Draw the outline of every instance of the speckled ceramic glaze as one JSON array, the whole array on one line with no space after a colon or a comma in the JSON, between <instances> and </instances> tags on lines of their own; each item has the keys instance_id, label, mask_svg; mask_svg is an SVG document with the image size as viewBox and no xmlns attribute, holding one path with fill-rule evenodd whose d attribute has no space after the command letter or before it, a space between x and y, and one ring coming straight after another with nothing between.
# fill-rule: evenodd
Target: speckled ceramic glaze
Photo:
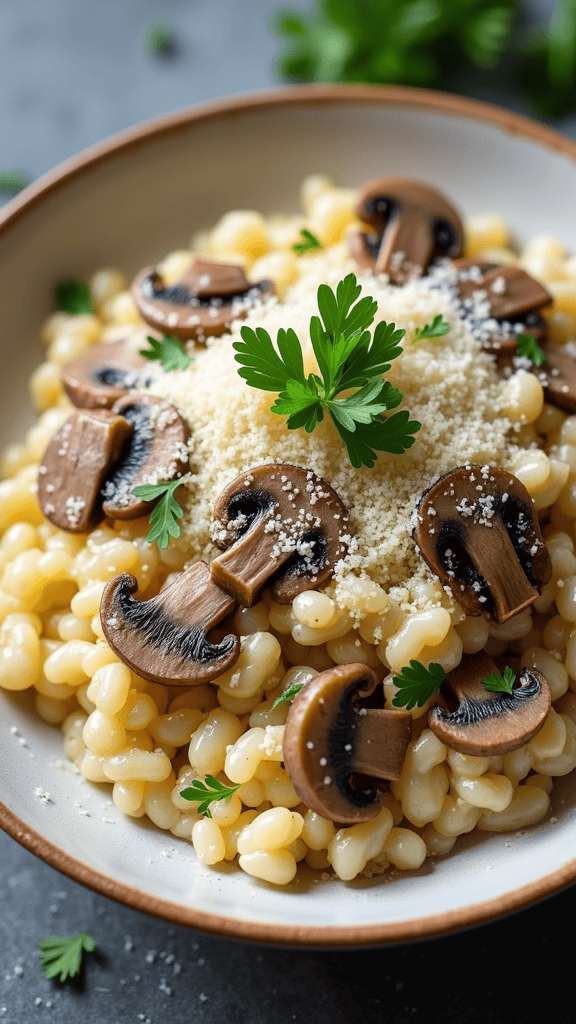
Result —
<instances>
[{"instance_id":1,"label":"speckled ceramic glaze","mask_svg":"<svg viewBox=\"0 0 576 1024\"><path fill-rule=\"evenodd\" d=\"M355 186L375 177L404 174L438 185L466 214L500 213L522 239L538 233L552 234L576 252L576 221L571 217L568 197L576 193L576 144L524 118L474 102L417 90L355 87L321 87L285 90L196 108L126 132L74 159L23 192L0 214L0 325L4 372L1 380L2 442L18 440L33 417L26 396L26 378L40 357L38 329L49 311L53 280L70 275L82 277L105 265L120 266L129 276L167 252L186 244L192 231L210 226L230 208L255 208L265 212L298 210L298 185L307 173L327 172L340 184ZM111 803L109 788L86 783L63 758L60 733L34 716L27 694L0 694L0 823L16 839L51 864L85 884L138 909L217 933L260 941L323 946L376 944L435 935L490 919L525 906L570 884L576 877L576 778L558 779L551 813L543 822L518 834L479 833L460 839L448 859L426 861L421 871L386 875L384 880L337 882L302 873L293 884L279 890L251 878L231 864L217 870L201 867L190 845L139 821L126 819Z\"/></svg>"}]
</instances>

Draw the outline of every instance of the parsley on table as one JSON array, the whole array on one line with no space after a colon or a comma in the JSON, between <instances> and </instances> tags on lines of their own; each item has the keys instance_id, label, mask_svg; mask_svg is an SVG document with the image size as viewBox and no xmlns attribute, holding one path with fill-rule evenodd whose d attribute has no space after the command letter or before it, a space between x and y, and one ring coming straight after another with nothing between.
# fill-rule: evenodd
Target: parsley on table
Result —
<instances>
[{"instance_id":1,"label":"parsley on table","mask_svg":"<svg viewBox=\"0 0 576 1024\"><path fill-rule=\"evenodd\" d=\"M546 356L544 352L533 335L526 334L518 336L517 353L518 357L526 358L536 365L541 366L546 363Z\"/></svg>"},{"instance_id":2,"label":"parsley on table","mask_svg":"<svg viewBox=\"0 0 576 1024\"><path fill-rule=\"evenodd\" d=\"M353 273L337 285L336 294L326 283L318 287L318 304L320 316L312 316L310 323L310 336L320 373L305 375L302 348L296 332L291 328L278 330L276 348L268 332L261 328L241 327L242 342L234 342L235 358L243 367L237 371L251 387L279 393L270 411L287 417L287 429L304 429L310 434L328 412L347 449L351 463L356 468L375 465L377 451L401 454L410 447L421 424L411 420L408 411L404 410L382 419L382 414L398 406L403 398L402 393L382 378L402 351L401 343L405 330L396 330L395 324L378 323L371 338L369 330L377 310L377 302L370 296L359 297L362 290ZM341 399L342 393L354 391Z\"/></svg>"},{"instance_id":3,"label":"parsley on table","mask_svg":"<svg viewBox=\"0 0 576 1024\"><path fill-rule=\"evenodd\" d=\"M492 692L503 692L512 694L516 677L510 666L506 666L502 674L497 673L490 673L482 680L485 690Z\"/></svg>"},{"instance_id":4,"label":"parsley on table","mask_svg":"<svg viewBox=\"0 0 576 1024\"><path fill-rule=\"evenodd\" d=\"M399 675L393 675L393 683L399 689L392 700L393 706L405 708L411 711L415 706L422 707L440 687L446 677L446 673L442 666L436 663L431 663L427 668L415 659L410 661L410 666L403 667Z\"/></svg>"},{"instance_id":5,"label":"parsley on table","mask_svg":"<svg viewBox=\"0 0 576 1024\"><path fill-rule=\"evenodd\" d=\"M224 799L227 803L240 787L240 784L231 786L227 786L211 775L207 775L203 781L199 780L194 780L190 786L180 791L180 796L185 799L191 801L198 802L198 812L207 817L211 817L210 803Z\"/></svg>"},{"instance_id":6,"label":"parsley on table","mask_svg":"<svg viewBox=\"0 0 576 1024\"><path fill-rule=\"evenodd\" d=\"M150 342L151 348L140 350L140 354L149 360L156 360L160 361L165 371L170 372L177 369L184 370L188 368L193 361L193 358L188 356L185 351L181 341L177 337L171 336L164 336L160 341L148 335L147 340Z\"/></svg>"},{"instance_id":7,"label":"parsley on table","mask_svg":"<svg viewBox=\"0 0 576 1024\"><path fill-rule=\"evenodd\" d=\"M442 314L436 314L431 322L425 324L424 327L415 329L413 335L413 343L417 342L421 340L429 339L433 340L449 333L451 327L448 321L446 321Z\"/></svg>"},{"instance_id":8,"label":"parsley on table","mask_svg":"<svg viewBox=\"0 0 576 1024\"><path fill-rule=\"evenodd\" d=\"M48 936L39 943L42 970L45 977L51 979L59 976L59 981L63 982L79 973L84 952L92 953L96 947L96 943L89 933L84 931L72 937Z\"/></svg>"},{"instance_id":9,"label":"parsley on table","mask_svg":"<svg viewBox=\"0 0 576 1024\"><path fill-rule=\"evenodd\" d=\"M16 170L0 170L0 193L13 196L25 188L30 182L29 177L23 172Z\"/></svg>"},{"instance_id":10,"label":"parsley on table","mask_svg":"<svg viewBox=\"0 0 576 1024\"><path fill-rule=\"evenodd\" d=\"M320 241L312 232L305 228L300 230L301 241L294 243L292 249L297 256L301 256L311 252L321 250L323 247Z\"/></svg>"},{"instance_id":11,"label":"parsley on table","mask_svg":"<svg viewBox=\"0 0 576 1024\"><path fill-rule=\"evenodd\" d=\"M56 285L54 293L55 303L58 309L70 315L88 315L94 313L94 305L89 285L85 282L78 279L71 278L62 280Z\"/></svg>"},{"instance_id":12,"label":"parsley on table","mask_svg":"<svg viewBox=\"0 0 576 1024\"><path fill-rule=\"evenodd\" d=\"M287 688L274 702L271 708L272 711L281 704L287 701L291 701L294 697L302 688L304 684L294 684Z\"/></svg>"},{"instance_id":13,"label":"parsley on table","mask_svg":"<svg viewBox=\"0 0 576 1024\"><path fill-rule=\"evenodd\" d=\"M174 497L174 493L182 483L182 478L171 481L154 484L143 484L134 488L133 493L146 501L152 501L159 498L150 516L150 524L152 528L147 537L149 543L156 542L158 547L162 549L167 548L171 537L175 538L179 537L181 531L177 520L183 516L183 510Z\"/></svg>"}]
</instances>

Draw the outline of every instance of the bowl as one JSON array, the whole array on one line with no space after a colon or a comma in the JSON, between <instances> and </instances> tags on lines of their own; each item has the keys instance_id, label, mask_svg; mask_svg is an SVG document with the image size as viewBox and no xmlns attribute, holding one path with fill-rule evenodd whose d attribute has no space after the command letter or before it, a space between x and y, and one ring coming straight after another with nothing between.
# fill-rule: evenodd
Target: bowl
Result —
<instances>
[{"instance_id":1,"label":"bowl","mask_svg":"<svg viewBox=\"0 0 576 1024\"><path fill-rule=\"evenodd\" d=\"M239 97L179 112L124 132L65 163L20 194L0 213L3 372L1 386L3 443L19 439L33 417L25 396L27 376L39 360L38 330L50 310L53 281L68 276L85 277L101 266L116 265L131 276L166 252L185 245L192 231L212 225L227 209L254 208L266 213L297 210L299 182L309 173L328 172L339 184L355 186L380 175L406 175L438 184L466 214L499 213L522 240L539 233L553 235L576 252L576 223L567 216L566 198L576 190L576 144L531 120L485 104L439 93L401 88L320 86L283 89L261 95ZM551 816L517 834L477 833L460 839L452 854L412 872L347 883L305 876L281 890L257 881L228 864L217 870L201 867L189 845L138 821L125 819L112 804L107 790L83 781L63 757L60 733L33 716L27 694L0 693L0 825L25 847L72 878L131 907L201 930L253 941L327 947L383 944L437 935L497 918L559 891L576 879L576 776L557 780Z\"/></svg>"}]
</instances>

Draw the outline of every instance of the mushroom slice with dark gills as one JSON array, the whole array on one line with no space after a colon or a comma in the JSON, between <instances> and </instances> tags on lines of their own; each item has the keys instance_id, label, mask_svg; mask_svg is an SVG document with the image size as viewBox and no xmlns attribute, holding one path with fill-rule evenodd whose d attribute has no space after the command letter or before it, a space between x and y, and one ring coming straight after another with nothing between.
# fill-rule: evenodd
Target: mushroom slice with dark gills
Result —
<instances>
[{"instance_id":1,"label":"mushroom slice with dark gills","mask_svg":"<svg viewBox=\"0 0 576 1024\"><path fill-rule=\"evenodd\" d=\"M411 733L411 713L362 705L376 692L377 676L364 664L348 664L328 669L310 680L295 697L288 713L283 740L284 762L294 788L307 806L325 818L345 824L351 824L368 820L377 814L381 806L381 780L399 779Z\"/></svg>"},{"instance_id":2,"label":"mushroom slice with dark gills","mask_svg":"<svg viewBox=\"0 0 576 1024\"><path fill-rule=\"evenodd\" d=\"M126 338L116 342L95 344L80 355L63 366L61 373L62 384L68 396L75 406L83 408L109 408L130 390L146 387L152 378L147 362Z\"/></svg>"},{"instance_id":3,"label":"mushroom slice with dark gills","mask_svg":"<svg viewBox=\"0 0 576 1024\"><path fill-rule=\"evenodd\" d=\"M212 581L209 566L203 562L197 562L179 575L173 584L149 600L140 602L131 597L137 588L137 580L129 574L120 574L109 582L103 592L100 610L103 631L111 648L132 671L149 680L176 685L205 683L226 671L237 659L240 647L239 637L231 634L215 645L208 641L207 634L236 607L236 602Z\"/></svg>"},{"instance_id":4,"label":"mushroom slice with dark gills","mask_svg":"<svg viewBox=\"0 0 576 1024\"><path fill-rule=\"evenodd\" d=\"M38 499L44 515L56 526L69 532L85 532L97 526L104 518L100 491L106 475L116 462L126 441L132 433L132 425L122 416L107 410L78 409L71 414L49 443L39 467L38 486Z\"/></svg>"},{"instance_id":5,"label":"mushroom slice with dark gills","mask_svg":"<svg viewBox=\"0 0 576 1024\"><path fill-rule=\"evenodd\" d=\"M132 285L132 293L141 316L149 325L166 334L184 340L204 341L207 336L218 336L227 332L233 320L245 317L251 307L274 294L274 283L268 280L252 283L247 279L241 266L196 258L177 282L169 287L155 268L147 267L138 274Z\"/></svg>"},{"instance_id":6,"label":"mushroom slice with dark gills","mask_svg":"<svg viewBox=\"0 0 576 1024\"><path fill-rule=\"evenodd\" d=\"M543 725L551 706L551 692L547 679L537 670L525 668L520 672L519 685L511 693L487 691L482 682L488 674L499 673L496 665L484 651L474 655L465 656L459 666L447 675L442 687L441 696L445 698L446 706L436 705L429 711L428 724L437 737L450 748L460 753L476 756L494 756L517 749L529 741Z\"/></svg>"},{"instance_id":7,"label":"mushroom slice with dark gills","mask_svg":"<svg viewBox=\"0 0 576 1024\"><path fill-rule=\"evenodd\" d=\"M108 473L102 490L104 513L111 518L132 519L149 514L155 503L145 501L133 493L134 488L142 484L152 482L169 482L178 478L188 471L189 466L187 449L188 431L186 424L175 408L168 402L152 395L134 394L119 399L112 408L112 412L122 416L132 425L133 431L123 449L119 460L112 471Z\"/></svg>"},{"instance_id":8,"label":"mushroom slice with dark gills","mask_svg":"<svg viewBox=\"0 0 576 1024\"><path fill-rule=\"evenodd\" d=\"M326 482L311 471L290 464L269 464L251 469L232 482L219 497L215 507L213 541L225 552L212 561L212 574L215 581L245 606L252 606L266 583L272 584L274 599L280 603L289 604L300 592L325 586L333 575L335 563L347 553L348 513L339 496Z\"/></svg>"},{"instance_id":9,"label":"mushroom slice with dark gills","mask_svg":"<svg viewBox=\"0 0 576 1024\"><path fill-rule=\"evenodd\" d=\"M543 540L532 500L523 484L510 473L492 466L468 465L453 470L434 483L422 496L415 511L414 539L428 565L452 591L456 600L468 615L488 613L495 622L503 623L533 603L552 575L551 559Z\"/></svg>"},{"instance_id":10,"label":"mushroom slice with dark gills","mask_svg":"<svg viewBox=\"0 0 576 1024\"><path fill-rule=\"evenodd\" d=\"M359 192L356 207L357 216L372 228L371 232L356 231L350 237L350 252L360 269L378 274L388 273L392 283L398 285L415 276L422 276L434 260L442 257L455 258L462 252L464 233L460 216L448 200L436 190L420 182L402 178L389 178L370 181Z\"/></svg>"}]
</instances>

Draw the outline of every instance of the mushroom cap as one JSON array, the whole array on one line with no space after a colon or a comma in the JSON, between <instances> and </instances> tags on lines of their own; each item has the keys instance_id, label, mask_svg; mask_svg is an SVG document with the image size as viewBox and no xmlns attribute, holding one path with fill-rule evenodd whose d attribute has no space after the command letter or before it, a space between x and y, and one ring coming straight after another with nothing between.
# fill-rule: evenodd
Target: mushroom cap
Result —
<instances>
[{"instance_id":1,"label":"mushroom cap","mask_svg":"<svg viewBox=\"0 0 576 1024\"><path fill-rule=\"evenodd\" d=\"M469 616L488 612L496 621L503 622L535 601L540 589L550 580L552 573L551 559L543 540L532 499L523 484L511 474L497 467L468 465L455 469L441 477L423 493L416 508L413 536L424 559L443 584L449 586L458 602Z\"/></svg>"},{"instance_id":2,"label":"mushroom cap","mask_svg":"<svg viewBox=\"0 0 576 1024\"><path fill-rule=\"evenodd\" d=\"M353 232L350 237L350 253L361 268L379 273L388 272L393 283L400 283L410 276L424 273L429 264L437 257L456 257L462 252L464 235L462 221L457 211L443 194L421 182L403 178L385 178L371 180L361 188L357 196L356 211L359 218L373 229L373 233Z\"/></svg>"},{"instance_id":3,"label":"mushroom cap","mask_svg":"<svg viewBox=\"0 0 576 1024\"><path fill-rule=\"evenodd\" d=\"M370 696L377 686L377 677L366 665L350 664L333 667L319 674L306 683L294 699L288 713L283 740L284 761L294 789L311 810L331 820L347 824L369 820L377 814L381 805L381 789L371 780L362 780L367 784L355 788L351 783L354 740L359 718L356 702Z\"/></svg>"},{"instance_id":4,"label":"mushroom cap","mask_svg":"<svg viewBox=\"0 0 576 1024\"><path fill-rule=\"evenodd\" d=\"M83 408L109 408L120 398L133 388L146 386L148 376L144 368L148 362L131 343L128 339L107 343L97 343L86 350L79 356L65 364L61 371L62 386L75 406Z\"/></svg>"},{"instance_id":5,"label":"mushroom cap","mask_svg":"<svg viewBox=\"0 0 576 1024\"><path fill-rule=\"evenodd\" d=\"M567 348L558 346L546 340L542 346L546 357L546 363L542 366L534 367L532 372L537 376L543 386L545 394L545 401L569 413L576 413L576 360Z\"/></svg>"},{"instance_id":6,"label":"mushroom cap","mask_svg":"<svg viewBox=\"0 0 576 1024\"><path fill-rule=\"evenodd\" d=\"M103 512L111 518L131 519L146 515L153 509L155 501L146 501L133 493L135 487L147 482L151 474L166 483L181 477L189 468L186 447L188 436L187 425L173 405L165 400L152 395L133 393L120 398L112 407L112 412L122 416L133 426L133 432L124 447L117 463L107 475L103 490Z\"/></svg>"},{"instance_id":7,"label":"mushroom cap","mask_svg":"<svg viewBox=\"0 0 576 1024\"><path fill-rule=\"evenodd\" d=\"M452 692L459 703L455 711L446 710L439 704L431 708L428 717L429 727L442 742L457 752L474 756L496 756L519 748L529 741L543 726L551 706L551 690L545 677L535 669L523 668L519 677L520 685L511 693L486 691L482 680L497 669L495 663L483 652L477 655L466 656L458 667L448 674L441 688Z\"/></svg>"},{"instance_id":8,"label":"mushroom cap","mask_svg":"<svg viewBox=\"0 0 576 1024\"><path fill-rule=\"evenodd\" d=\"M275 291L273 282L268 280L252 283L245 277L242 267L196 258L175 285L166 286L156 267L146 267L137 275L132 285L132 295L142 318L156 330L184 341L192 339L203 342L207 336L218 336L227 332L233 320L244 318L250 308L273 295Z\"/></svg>"},{"instance_id":9,"label":"mushroom cap","mask_svg":"<svg viewBox=\"0 0 576 1024\"><path fill-rule=\"evenodd\" d=\"M280 603L290 603L299 592L325 586L332 577L336 561L344 557L347 551L348 513L337 493L322 479L310 471L294 465L274 463L256 467L240 475L220 495L214 509L215 530L214 542L225 554L213 560L212 569L214 579L244 604L251 604L267 581L272 581L274 599Z\"/></svg>"}]
</instances>

